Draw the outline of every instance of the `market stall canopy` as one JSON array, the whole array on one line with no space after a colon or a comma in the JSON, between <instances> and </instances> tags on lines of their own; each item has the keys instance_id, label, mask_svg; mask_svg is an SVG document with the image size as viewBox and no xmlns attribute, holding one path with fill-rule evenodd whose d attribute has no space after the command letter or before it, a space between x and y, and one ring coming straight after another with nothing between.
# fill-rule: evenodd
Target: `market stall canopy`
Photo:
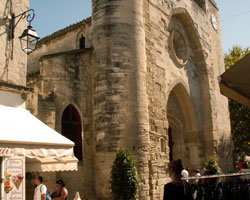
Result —
<instances>
[{"instance_id":1,"label":"market stall canopy","mask_svg":"<svg viewBox=\"0 0 250 200\"><path fill-rule=\"evenodd\" d=\"M242 59L237 63L234 65L220 76L220 82L219 82L221 93L229 98L249 107L250 107L250 54L248 54Z\"/></svg>"},{"instance_id":2,"label":"market stall canopy","mask_svg":"<svg viewBox=\"0 0 250 200\"><path fill-rule=\"evenodd\" d=\"M28 111L22 108L16 108L4 106L0 105L0 120L1 124L0 129L0 150L5 151L8 150L7 154L15 156L22 156L26 157L26 161L27 163L26 167L27 171L54 171L77 170L77 164L78 160L74 157L73 149L74 143L49 127L35 117ZM1 157L1 151L0 152Z\"/></svg>"},{"instance_id":3,"label":"market stall canopy","mask_svg":"<svg viewBox=\"0 0 250 200\"><path fill-rule=\"evenodd\" d=\"M70 171L77 170L77 162L78 162L77 158L73 157L69 157L53 158L41 158L37 157L36 159L31 159L27 158L26 161L26 171L31 172L43 172L62 171Z\"/></svg>"}]
</instances>

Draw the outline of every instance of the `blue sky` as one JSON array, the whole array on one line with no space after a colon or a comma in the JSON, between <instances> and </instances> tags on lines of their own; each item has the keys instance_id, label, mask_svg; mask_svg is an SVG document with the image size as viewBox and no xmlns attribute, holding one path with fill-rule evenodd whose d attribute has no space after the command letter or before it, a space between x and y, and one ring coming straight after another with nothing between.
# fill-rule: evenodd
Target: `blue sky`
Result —
<instances>
[{"instance_id":1,"label":"blue sky","mask_svg":"<svg viewBox=\"0 0 250 200\"><path fill-rule=\"evenodd\" d=\"M47 36L56 31L64 28L70 25L80 21L86 18L91 16L91 0L30 0L30 8L34 9L36 14L34 19L31 25L37 32L40 38Z\"/></svg>"},{"instance_id":2,"label":"blue sky","mask_svg":"<svg viewBox=\"0 0 250 200\"><path fill-rule=\"evenodd\" d=\"M247 47L250 46L250 0L217 0L217 3L220 10L221 26L222 30L223 46L224 52L227 52L229 48L230 48L234 45L239 45L243 47Z\"/></svg>"},{"instance_id":3,"label":"blue sky","mask_svg":"<svg viewBox=\"0 0 250 200\"><path fill-rule=\"evenodd\" d=\"M90 16L91 16L91 0L30 0L30 8L35 8L36 16L32 23L33 28L35 29L40 37L44 37L56 31L66 27L71 24L75 23ZM234 45L239 45L243 47L250 46L250 0L217 0L217 3L220 10L221 25L222 29L223 47L225 53Z\"/></svg>"}]
</instances>

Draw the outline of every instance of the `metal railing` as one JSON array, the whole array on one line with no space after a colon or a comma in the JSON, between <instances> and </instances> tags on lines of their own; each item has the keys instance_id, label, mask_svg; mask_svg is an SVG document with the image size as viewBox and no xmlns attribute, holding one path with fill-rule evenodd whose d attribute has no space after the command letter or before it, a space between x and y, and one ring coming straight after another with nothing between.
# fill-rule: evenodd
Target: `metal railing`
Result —
<instances>
[{"instance_id":1,"label":"metal railing","mask_svg":"<svg viewBox=\"0 0 250 200\"><path fill-rule=\"evenodd\" d=\"M250 172L238 172L234 173L224 174L210 175L198 176L194 176L183 178L181 179L184 180L189 180L202 179L215 178L230 177L237 176L241 176L250 175Z\"/></svg>"}]
</instances>

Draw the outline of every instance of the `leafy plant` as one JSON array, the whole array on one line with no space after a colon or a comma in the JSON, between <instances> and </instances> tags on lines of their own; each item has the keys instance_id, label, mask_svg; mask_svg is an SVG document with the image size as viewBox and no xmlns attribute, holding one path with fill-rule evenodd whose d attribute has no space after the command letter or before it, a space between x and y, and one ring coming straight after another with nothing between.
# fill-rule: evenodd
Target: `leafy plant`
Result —
<instances>
[{"instance_id":1,"label":"leafy plant","mask_svg":"<svg viewBox=\"0 0 250 200\"><path fill-rule=\"evenodd\" d=\"M112 196L114 200L133 200L138 198L138 194L139 186L140 182L135 163L133 156L131 155L127 149L119 148L121 149L119 149L112 167L111 174L111 181L110 179L111 184Z\"/></svg>"},{"instance_id":2,"label":"leafy plant","mask_svg":"<svg viewBox=\"0 0 250 200\"><path fill-rule=\"evenodd\" d=\"M243 152L241 152L239 156L239 162L246 162L246 154Z\"/></svg>"},{"instance_id":3,"label":"leafy plant","mask_svg":"<svg viewBox=\"0 0 250 200\"><path fill-rule=\"evenodd\" d=\"M239 154L237 166L238 170L245 169L249 168L249 164L247 160L246 159L246 154L243 152L242 152Z\"/></svg>"},{"instance_id":4,"label":"leafy plant","mask_svg":"<svg viewBox=\"0 0 250 200\"><path fill-rule=\"evenodd\" d=\"M216 157L211 157L209 161L206 163L205 164L205 168L207 175L221 174L221 169L218 164L216 160Z\"/></svg>"}]
</instances>

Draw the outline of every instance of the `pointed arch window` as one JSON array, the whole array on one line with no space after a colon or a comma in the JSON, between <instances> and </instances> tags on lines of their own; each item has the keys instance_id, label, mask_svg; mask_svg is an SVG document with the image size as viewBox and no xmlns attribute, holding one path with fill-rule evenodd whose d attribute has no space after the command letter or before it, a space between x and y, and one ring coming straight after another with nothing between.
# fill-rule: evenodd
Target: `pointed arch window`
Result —
<instances>
[{"instance_id":1,"label":"pointed arch window","mask_svg":"<svg viewBox=\"0 0 250 200\"><path fill-rule=\"evenodd\" d=\"M195 1L201 8L205 10L205 0L195 0Z\"/></svg>"},{"instance_id":2,"label":"pointed arch window","mask_svg":"<svg viewBox=\"0 0 250 200\"><path fill-rule=\"evenodd\" d=\"M79 45L80 49L85 49L86 48L85 44L86 46L85 41L85 37L82 35L79 40Z\"/></svg>"},{"instance_id":3,"label":"pointed arch window","mask_svg":"<svg viewBox=\"0 0 250 200\"><path fill-rule=\"evenodd\" d=\"M65 108L65 109L62 116L62 120L61 124L62 128L62 135L66 137L75 143L74 149L74 153L75 155L80 161L83 160L82 145L82 130L81 119L79 114L75 107L72 105L70 105Z\"/></svg>"}]
</instances>

